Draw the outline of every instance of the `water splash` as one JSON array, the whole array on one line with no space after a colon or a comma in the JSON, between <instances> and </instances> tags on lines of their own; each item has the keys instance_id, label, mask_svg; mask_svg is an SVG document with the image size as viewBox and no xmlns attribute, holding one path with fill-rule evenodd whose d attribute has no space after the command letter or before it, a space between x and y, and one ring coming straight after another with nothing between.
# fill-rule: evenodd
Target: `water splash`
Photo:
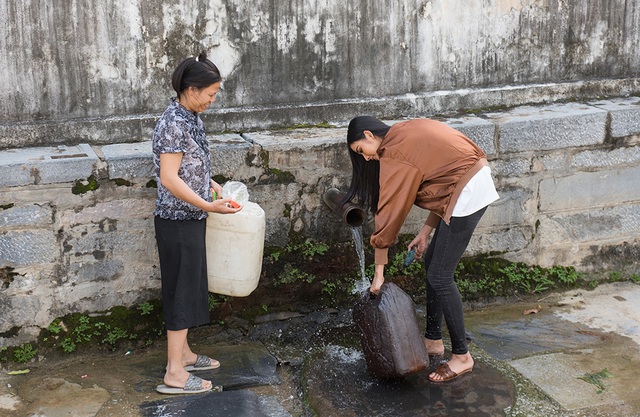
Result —
<instances>
[{"instance_id":1,"label":"water splash","mask_svg":"<svg viewBox=\"0 0 640 417\"><path fill-rule=\"evenodd\" d=\"M363 234L361 225L356 227L351 227L352 234L355 247L358 255L360 268L361 272L361 279L355 285L352 294L363 293L369 289L371 284L370 280L366 277L365 272L365 259L363 243Z\"/></svg>"}]
</instances>

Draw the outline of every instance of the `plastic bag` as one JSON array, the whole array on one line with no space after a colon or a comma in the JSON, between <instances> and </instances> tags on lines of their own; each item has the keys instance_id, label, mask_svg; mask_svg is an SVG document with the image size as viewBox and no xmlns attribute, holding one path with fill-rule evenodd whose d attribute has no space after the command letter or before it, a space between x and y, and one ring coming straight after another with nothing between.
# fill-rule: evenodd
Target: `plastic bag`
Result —
<instances>
[{"instance_id":1,"label":"plastic bag","mask_svg":"<svg viewBox=\"0 0 640 417\"><path fill-rule=\"evenodd\" d=\"M413 301L401 288L391 282L385 282L381 287L379 294L373 298L367 291L356 304L353 310L353 318L360 331L360 339L368 370L372 376L380 378L401 377L425 369L429 366L429 359L419 327Z\"/></svg>"},{"instance_id":2,"label":"plastic bag","mask_svg":"<svg viewBox=\"0 0 640 417\"><path fill-rule=\"evenodd\" d=\"M245 205L249 200L249 194L246 185L240 182L236 181L229 181L223 185L222 190L222 198L229 198L235 202L241 205Z\"/></svg>"}]
</instances>

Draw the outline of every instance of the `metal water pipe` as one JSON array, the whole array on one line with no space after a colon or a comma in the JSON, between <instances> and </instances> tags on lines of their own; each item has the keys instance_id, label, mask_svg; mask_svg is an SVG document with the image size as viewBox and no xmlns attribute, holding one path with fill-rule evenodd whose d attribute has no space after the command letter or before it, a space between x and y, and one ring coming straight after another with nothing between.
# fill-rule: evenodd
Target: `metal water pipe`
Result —
<instances>
[{"instance_id":1,"label":"metal water pipe","mask_svg":"<svg viewBox=\"0 0 640 417\"><path fill-rule=\"evenodd\" d=\"M342 219L351 227L358 227L362 225L366 217L366 212L360 207L350 202L345 203L341 208L339 204L345 193L335 188L330 188L324 193L322 197L326 205L343 218Z\"/></svg>"}]
</instances>

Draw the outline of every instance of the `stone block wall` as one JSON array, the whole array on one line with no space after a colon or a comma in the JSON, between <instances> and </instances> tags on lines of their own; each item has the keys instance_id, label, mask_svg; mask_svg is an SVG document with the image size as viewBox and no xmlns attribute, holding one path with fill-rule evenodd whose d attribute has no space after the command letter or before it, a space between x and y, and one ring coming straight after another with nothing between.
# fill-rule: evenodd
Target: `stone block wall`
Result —
<instances>
[{"instance_id":1,"label":"stone block wall","mask_svg":"<svg viewBox=\"0 0 640 417\"><path fill-rule=\"evenodd\" d=\"M151 143L147 142L102 145L76 145L0 150L0 345L21 343L32 338L55 318L76 311L101 311L116 305L128 305L159 297L160 285L152 218L156 192L152 180ZM531 106L441 119L469 136L487 152L501 199L488 209L469 248L468 254L500 252L509 259L547 266L558 264L589 271L611 268L639 273L640 216L640 98L633 97L590 102ZM209 136L216 179L241 181L248 185L252 201L259 203L267 214L267 246L284 246L295 235L320 241L348 241L351 237L350 229L322 203L322 193L332 187L345 190L350 178L350 164L345 146L346 128L342 126L263 131ZM414 207L401 232L416 233L428 213ZM370 219L364 226L366 239L372 228Z\"/></svg>"}]
</instances>

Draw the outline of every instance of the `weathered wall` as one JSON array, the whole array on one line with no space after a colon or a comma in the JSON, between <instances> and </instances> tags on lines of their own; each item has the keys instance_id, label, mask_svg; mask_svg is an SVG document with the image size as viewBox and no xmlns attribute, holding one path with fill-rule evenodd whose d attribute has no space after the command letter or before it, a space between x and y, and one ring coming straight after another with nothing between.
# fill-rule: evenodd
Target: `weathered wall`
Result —
<instances>
[{"instance_id":1,"label":"weathered wall","mask_svg":"<svg viewBox=\"0 0 640 417\"><path fill-rule=\"evenodd\" d=\"M220 65L225 81L216 112L219 116L206 118L210 131L241 131L293 123L341 122L364 106L377 114L393 117L453 112L460 109L548 102L562 99L628 95L640 92L640 2L615 0L560 1L556 0L378 0L374 1L308 0L190 0L186 1L86 0L27 0L0 2L0 105L0 149L49 144L102 144L148 140L156 115L164 109L170 92L170 72L181 59L204 49Z\"/></svg>"},{"instance_id":2,"label":"weathered wall","mask_svg":"<svg viewBox=\"0 0 640 417\"><path fill-rule=\"evenodd\" d=\"M96 146L85 145L0 150L0 345L26 340L56 317L75 311L97 311L159 297L159 277L152 218L156 190L147 186L153 174L150 142ZM476 141L488 154L501 199L489 207L468 250L468 254L499 251L512 260L544 265L573 265L583 272L605 268L640 273L640 98L521 107L510 110L443 119ZM295 235L322 241L348 241L351 237L349 228L321 202L324 191L333 186L345 190L351 172L345 145L346 128L342 127L263 131L210 136L215 170L221 176L247 183L252 199L265 209L267 221L266 245L283 246ZM406 221L403 233L415 233L422 225L427 213L416 208ZM78 194L76 181L96 177L98 189ZM365 236L371 232L371 223L365 224Z\"/></svg>"},{"instance_id":3,"label":"weathered wall","mask_svg":"<svg viewBox=\"0 0 640 417\"><path fill-rule=\"evenodd\" d=\"M73 311L93 311L137 302L158 294L159 282L151 218L155 189L147 187L151 169L149 140L155 122L171 95L169 74L181 59L205 49L222 70L225 82L215 107L203 114L209 132L238 132L211 136L215 165L223 177L244 181L267 213L267 245L285 245L293 233L318 239L350 239L348 231L322 203L321 194L329 187L345 188L350 166L344 148L344 123L358 113L390 118L444 115L467 109L485 109L481 115L445 119L477 141L489 154L502 199L489 210L468 252L504 251L509 258L545 265L564 264L587 270L603 267L638 269L639 169L640 114L637 98L595 102L596 97L626 97L640 94L640 2L620 0L587 0L580 2L545 0L500 0L473 2L462 0L298 1L184 0L180 1L90 0L25 0L0 2L0 158L0 345L27 340L54 317ZM338 128L285 131L255 131L299 123L314 125L327 120ZM100 188L78 195L75 182L94 176ZM425 216L416 210L407 221L405 231L413 232ZM568 100L584 103L550 105Z\"/></svg>"}]
</instances>

